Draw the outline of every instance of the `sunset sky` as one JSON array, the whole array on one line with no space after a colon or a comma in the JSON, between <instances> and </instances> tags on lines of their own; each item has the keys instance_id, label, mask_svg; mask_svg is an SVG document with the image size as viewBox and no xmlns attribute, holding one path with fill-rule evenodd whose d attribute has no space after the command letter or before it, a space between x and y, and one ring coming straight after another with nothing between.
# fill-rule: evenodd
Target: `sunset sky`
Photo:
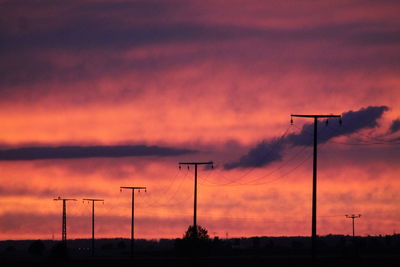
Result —
<instances>
[{"instance_id":1,"label":"sunset sky","mask_svg":"<svg viewBox=\"0 0 400 267\"><path fill-rule=\"evenodd\" d=\"M136 192L135 217L136 238L180 238L193 220L193 168L178 169L179 161L214 161L214 169L200 167L198 185L198 223L207 228L211 236L287 236L311 234L312 120L297 118L290 124L290 114L341 114L343 125L336 119L320 120L318 170L318 234L351 234L351 222L344 214L363 214L356 222L356 234L371 235L400 233L400 2L359 0L312 1L218 0L207 1L171 0L113 1L99 0L62 0L0 1L0 239L61 239L61 202L52 200L58 196L80 200L68 203L68 238L87 238L91 236L91 208L82 198L105 198L105 204L96 203L96 237L130 237L130 192L119 192L119 186L147 186L147 192Z\"/></svg>"}]
</instances>

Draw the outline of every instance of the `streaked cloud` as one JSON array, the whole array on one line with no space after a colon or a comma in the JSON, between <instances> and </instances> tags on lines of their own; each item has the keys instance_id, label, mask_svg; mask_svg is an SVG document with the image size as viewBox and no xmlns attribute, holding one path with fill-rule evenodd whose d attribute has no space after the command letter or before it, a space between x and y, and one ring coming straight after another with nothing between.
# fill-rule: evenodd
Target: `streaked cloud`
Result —
<instances>
[{"instance_id":1,"label":"streaked cloud","mask_svg":"<svg viewBox=\"0 0 400 267\"><path fill-rule=\"evenodd\" d=\"M0 151L0 160L10 161L15 160L30 160L53 159L68 159L85 158L108 157L114 158L127 157L156 156L166 157L167 156L175 156L194 153L195 151L186 149L170 148L166 147L139 145L120 145L118 146L72 146L50 147L24 147Z\"/></svg>"}]
</instances>

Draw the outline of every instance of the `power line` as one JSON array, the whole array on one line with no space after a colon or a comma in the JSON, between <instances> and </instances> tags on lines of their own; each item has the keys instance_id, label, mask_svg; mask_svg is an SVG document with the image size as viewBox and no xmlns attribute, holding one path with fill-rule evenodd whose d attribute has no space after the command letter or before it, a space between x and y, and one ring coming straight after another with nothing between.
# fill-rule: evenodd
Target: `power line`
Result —
<instances>
[{"instance_id":1,"label":"power line","mask_svg":"<svg viewBox=\"0 0 400 267\"><path fill-rule=\"evenodd\" d=\"M258 167L254 167L249 168L249 169L247 172L240 176L236 179L232 181L231 179L227 179L231 181L223 185L233 184L231 183L236 183L242 180L246 177ZM278 139L277 144L280 145L283 143L284 139L287 135L290 129L291 127L292 129L292 125L290 125ZM267 157L269 154L270 156L271 151L265 155L263 156L266 157ZM221 174L222 177L226 177L224 176Z\"/></svg>"},{"instance_id":2,"label":"power line","mask_svg":"<svg viewBox=\"0 0 400 267\"><path fill-rule=\"evenodd\" d=\"M239 184L223 185L224 186L232 187L243 186L256 186L268 184L275 182L287 176L293 172L301 166L308 160L310 159L312 154L309 155L301 160L300 162L284 174L274 177L273 178L263 182L253 183L243 183ZM206 186L212 186L214 185L210 185L204 184ZM221 185L216 185L219 186Z\"/></svg>"},{"instance_id":3,"label":"power line","mask_svg":"<svg viewBox=\"0 0 400 267\"><path fill-rule=\"evenodd\" d=\"M282 164L270 172L258 178L254 179L248 182L252 183L269 176L288 165L286 164ZM292 156L289 160L290 161L295 159L296 158L303 152L308 148L305 146ZM306 157L303 162L299 165L303 165L301 164L310 157ZM297 167L296 168L297 170Z\"/></svg>"},{"instance_id":4,"label":"power line","mask_svg":"<svg viewBox=\"0 0 400 267\"><path fill-rule=\"evenodd\" d=\"M216 186L224 186L237 183L242 180L255 170L258 167L249 167L246 172L235 179L233 180L229 178L222 174L222 172L218 167L217 169L217 173L213 173L223 178L228 182L221 183L218 183L208 182ZM277 144L281 144L292 126L289 126L278 139L278 140ZM269 154L268 152L264 157L268 156Z\"/></svg>"},{"instance_id":5,"label":"power line","mask_svg":"<svg viewBox=\"0 0 400 267\"><path fill-rule=\"evenodd\" d=\"M211 186L209 187L216 186L233 186L254 185L258 185L267 184L271 182L282 178L286 176L298 168L308 160L311 156L311 154L304 158L299 162L300 163L295 165L295 167L290 169L289 171L282 175L280 175L264 182L256 182L266 177L270 176L281 169L282 169L289 165L285 162L284 162L273 169L268 173L259 177L251 179L250 181L235 183L237 184L231 183L226 183L220 184L208 182L209 184L204 183L205 186ZM304 146L287 160L285 161L292 161L297 158L298 158L300 154L304 152L309 147L305 146Z\"/></svg>"},{"instance_id":6,"label":"power line","mask_svg":"<svg viewBox=\"0 0 400 267\"><path fill-rule=\"evenodd\" d=\"M154 207L163 202L166 203L170 201L169 199L175 196L175 195L179 190L180 189L183 182L183 179L188 175L188 171L184 174L183 178L179 179L179 177L181 173L180 171L177 171L175 175L174 175L171 183L168 183L168 186L166 187L160 192L157 194L159 195L154 198L154 194L152 193L145 194L149 196L150 200L151 201L146 201L143 206L150 207ZM175 185L179 180L179 184ZM172 189L175 188L175 190Z\"/></svg>"},{"instance_id":7,"label":"power line","mask_svg":"<svg viewBox=\"0 0 400 267\"><path fill-rule=\"evenodd\" d=\"M277 181L287 176L293 172L305 163L312 155L313 154L309 154L295 166L285 173L272 179L268 180L264 182L254 183L244 183L228 185L222 185L223 186L230 186L228 187L237 186L244 186L242 185L249 186L255 186L269 184ZM260 177L255 179L255 180L259 180L268 176L269 176L276 171L288 165L284 163L283 163L269 173ZM305 151L308 147L309 146L305 146L293 156L288 160L290 161L298 157L301 152ZM208 187L215 186L222 186L218 184L214 184L208 185L210 184L203 184L206 186L210 186ZM322 143L324 144L320 144L320 148L325 146L326 143Z\"/></svg>"},{"instance_id":8,"label":"power line","mask_svg":"<svg viewBox=\"0 0 400 267\"><path fill-rule=\"evenodd\" d=\"M378 138L374 136L363 134L362 132L359 132L355 133L351 133L348 138L351 140L351 138L356 139L354 140L360 143L352 143L335 141L331 141L331 142L340 144L349 145L374 145L395 144L400 144L400 141L395 139L390 140ZM343 132L336 128L329 126L328 127L333 130L338 134L343 135ZM364 137L369 138L366 140L362 139L355 136L356 134L362 137ZM349 129L345 127L347 126L342 125L343 129ZM371 140L375 140L372 143Z\"/></svg>"},{"instance_id":9,"label":"power line","mask_svg":"<svg viewBox=\"0 0 400 267\"><path fill-rule=\"evenodd\" d=\"M257 168L258 167L252 167L245 173L241 175L237 178L232 180L233 179L228 179L227 177L222 174L221 170L218 170L219 174L217 173L215 174L219 177L226 178L224 179L229 181L228 182L220 183L211 182L206 179L204 180L209 184L205 184L203 185L210 186L234 186L247 185L254 181L264 178L281 168L284 167L284 164L280 165L277 169L272 171L270 174L264 175L261 177L250 180L252 181L243 182L239 182L241 181ZM277 144L282 144L284 140L285 136L286 137L291 126L289 126L281 136L278 141ZM269 153L266 155L263 156L266 157L270 154Z\"/></svg>"},{"instance_id":10,"label":"power line","mask_svg":"<svg viewBox=\"0 0 400 267\"><path fill-rule=\"evenodd\" d=\"M165 199L164 204L165 205L166 203L170 203L174 200L177 200L177 197L183 195L178 193L180 193L186 179L188 175L189 171L188 169L187 171L183 177L182 177L180 182L176 188L171 194L168 198ZM186 191L186 195L182 200L182 198L179 200L184 201L185 201L190 198L190 192Z\"/></svg>"}]
</instances>

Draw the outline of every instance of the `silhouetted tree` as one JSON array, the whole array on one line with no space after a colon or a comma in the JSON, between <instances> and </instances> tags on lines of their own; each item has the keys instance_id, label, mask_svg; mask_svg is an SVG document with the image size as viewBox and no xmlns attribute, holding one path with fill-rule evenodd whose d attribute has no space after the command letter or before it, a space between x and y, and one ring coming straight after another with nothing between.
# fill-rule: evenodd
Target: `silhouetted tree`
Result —
<instances>
[{"instance_id":1,"label":"silhouetted tree","mask_svg":"<svg viewBox=\"0 0 400 267\"><path fill-rule=\"evenodd\" d=\"M210 240L210 238L206 229L199 225L197 225L197 230L193 225L189 226L183 237L183 239L195 239L206 240Z\"/></svg>"},{"instance_id":2,"label":"silhouetted tree","mask_svg":"<svg viewBox=\"0 0 400 267\"><path fill-rule=\"evenodd\" d=\"M182 239L176 239L175 243L175 247L177 251L183 254L192 255L204 254L210 250L212 245L211 240L206 229L199 225L195 229L193 226L189 226L184 235Z\"/></svg>"},{"instance_id":3,"label":"silhouetted tree","mask_svg":"<svg viewBox=\"0 0 400 267\"><path fill-rule=\"evenodd\" d=\"M40 240L36 240L31 243L28 249L29 253L35 255L42 255L45 249L45 247L44 243Z\"/></svg>"}]
</instances>

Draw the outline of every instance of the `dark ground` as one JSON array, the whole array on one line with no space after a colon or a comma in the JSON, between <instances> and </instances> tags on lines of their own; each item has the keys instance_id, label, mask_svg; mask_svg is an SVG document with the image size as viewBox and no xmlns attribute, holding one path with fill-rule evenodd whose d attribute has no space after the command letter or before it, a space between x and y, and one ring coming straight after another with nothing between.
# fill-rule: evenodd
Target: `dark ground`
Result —
<instances>
[{"instance_id":1,"label":"dark ground","mask_svg":"<svg viewBox=\"0 0 400 267\"><path fill-rule=\"evenodd\" d=\"M185 242L181 239L141 240L135 240L135 258L130 258L130 240L124 239L102 239L96 240L95 256L91 257L90 239L69 240L67 253L63 248L60 242L47 240L0 241L0 266L119 266L232 266L311 266L310 247L310 237L253 237L251 238L214 239L209 241L194 244ZM318 244L317 266L367 266L400 266L400 235L362 237L358 237L354 240L350 236L332 235L320 237Z\"/></svg>"}]
</instances>

